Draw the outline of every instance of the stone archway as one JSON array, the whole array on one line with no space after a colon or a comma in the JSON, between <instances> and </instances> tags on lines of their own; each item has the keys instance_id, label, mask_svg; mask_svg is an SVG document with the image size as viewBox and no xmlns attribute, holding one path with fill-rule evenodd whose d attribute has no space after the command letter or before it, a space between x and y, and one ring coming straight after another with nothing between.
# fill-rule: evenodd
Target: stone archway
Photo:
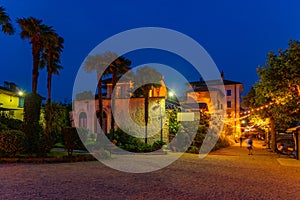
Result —
<instances>
[{"instance_id":1,"label":"stone archway","mask_svg":"<svg viewBox=\"0 0 300 200\"><path fill-rule=\"evenodd\" d=\"M87 114L85 112L81 112L79 115L79 127L86 128L87 128Z\"/></svg>"}]
</instances>

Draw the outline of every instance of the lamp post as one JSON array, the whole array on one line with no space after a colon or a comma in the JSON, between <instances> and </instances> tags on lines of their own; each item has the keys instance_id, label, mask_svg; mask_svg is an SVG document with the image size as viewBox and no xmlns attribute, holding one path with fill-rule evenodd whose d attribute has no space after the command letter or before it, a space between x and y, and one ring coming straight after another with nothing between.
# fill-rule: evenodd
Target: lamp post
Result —
<instances>
[{"instance_id":1,"label":"lamp post","mask_svg":"<svg viewBox=\"0 0 300 200\"><path fill-rule=\"evenodd\" d=\"M20 90L19 92L18 90L18 95L21 96L25 95L24 94L24 92Z\"/></svg>"},{"instance_id":2,"label":"lamp post","mask_svg":"<svg viewBox=\"0 0 300 200\"><path fill-rule=\"evenodd\" d=\"M160 140L162 143L163 139L163 135L162 122L162 117L161 106L159 102L160 114Z\"/></svg>"},{"instance_id":3,"label":"lamp post","mask_svg":"<svg viewBox=\"0 0 300 200\"><path fill-rule=\"evenodd\" d=\"M156 105L159 106L159 115L158 120L160 120L160 140L162 143L163 139L163 135L162 122L162 113L160 101L159 99L157 102L156 100Z\"/></svg>"}]
</instances>

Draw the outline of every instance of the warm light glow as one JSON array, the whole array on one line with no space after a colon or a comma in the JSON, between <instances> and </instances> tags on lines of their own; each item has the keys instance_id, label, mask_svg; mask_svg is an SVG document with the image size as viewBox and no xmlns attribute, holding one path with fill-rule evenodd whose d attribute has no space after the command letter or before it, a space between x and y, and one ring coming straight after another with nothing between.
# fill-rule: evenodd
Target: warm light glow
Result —
<instances>
[{"instance_id":1,"label":"warm light glow","mask_svg":"<svg viewBox=\"0 0 300 200\"><path fill-rule=\"evenodd\" d=\"M175 95L174 92L171 91L168 93L170 97L173 97Z\"/></svg>"},{"instance_id":2,"label":"warm light glow","mask_svg":"<svg viewBox=\"0 0 300 200\"><path fill-rule=\"evenodd\" d=\"M25 95L24 94L24 92L22 91L18 91L18 95L21 96Z\"/></svg>"}]
</instances>

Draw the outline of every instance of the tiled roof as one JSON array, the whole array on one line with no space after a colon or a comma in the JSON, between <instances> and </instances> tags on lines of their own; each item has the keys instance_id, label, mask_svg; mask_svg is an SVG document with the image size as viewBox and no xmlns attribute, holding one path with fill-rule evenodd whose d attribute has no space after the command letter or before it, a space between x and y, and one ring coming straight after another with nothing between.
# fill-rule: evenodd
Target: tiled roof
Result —
<instances>
[{"instance_id":1,"label":"tiled roof","mask_svg":"<svg viewBox=\"0 0 300 200\"><path fill-rule=\"evenodd\" d=\"M1 89L4 93L15 96L18 96L15 91L12 90L8 88L1 86L0 87L0 91Z\"/></svg>"},{"instance_id":2,"label":"tiled roof","mask_svg":"<svg viewBox=\"0 0 300 200\"><path fill-rule=\"evenodd\" d=\"M221 80L208 80L206 81L196 81L188 82L192 85L198 86L213 85L220 85L222 84ZM234 85L241 84L243 83L235 81L227 80L223 80L223 84L226 85Z\"/></svg>"}]
</instances>

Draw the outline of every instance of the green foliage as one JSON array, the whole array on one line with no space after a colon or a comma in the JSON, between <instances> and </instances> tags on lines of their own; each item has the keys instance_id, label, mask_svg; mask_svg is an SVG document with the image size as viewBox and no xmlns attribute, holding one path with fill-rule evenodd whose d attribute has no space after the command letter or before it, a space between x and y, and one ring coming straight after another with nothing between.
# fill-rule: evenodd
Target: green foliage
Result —
<instances>
[{"instance_id":1,"label":"green foliage","mask_svg":"<svg viewBox=\"0 0 300 200\"><path fill-rule=\"evenodd\" d=\"M171 110L167 112L169 119L169 137L170 135L169 141L171 142L170 145L171 150L176 151L182 151L186 150L187 152L194 153L198 153L201 146L206 135L207 130L209 125L210 115L203 111L200 112L200 119L199 121L191 122L183 122L181 123L177 121L177 115L178 111ZM198 125L198 129L196 128Z\"/></svg>"},{"instance_id":2,"label":"green foliage","mask_svg":"<svg viewBox=\"0 0 300 200\"><path fill-rule=\"evenodd\" d=\"M2 114L0 116L0 131L3 130L17 130L19 129L21 124L22 124L22 121L17 119L12 118L8 115Z\"/></svg>"},{"instance_id":3,"label":"green foliage","mask_svg":"<svg viewBox=\"0 0 300 200\"><path fill-rule=\"evenodd\" d=\"M300 121L300 107L298 106L300 103L300 62L299 64L300 56L300 43L297 41L289 41L288 48L285 50L279 50L277 55L271 51L268 55L266 65L257 69L260 80L255 86L255 98L254 103L258 106L262 105L269 102L278 102L269 109L265 109L260 115L268 115L273 117L275 122L275 129L278 131L283 131L287 128L292 125L294 121Z\"/></svg>"},{"instance_id":4,"label":"green foliage","mask_svg":"<svg viewBox=\"0 0 300 200\"><path fill-rule=\"evenodd\" d=\"M172 110L167 110L166 113L167 111L167 116L169 119L169 134L173 135L174 137L178 131L180 127L180 122L177 121L177 115L178 111Z\"/></svg>"},{"instance_id":5,"label":"green foliage","mask_svg":"<svg viewBox=\"0 0 300 200\"><path fill-rule=\"evenodd\" d=\"M155 151L161 149L162 149L163 145L167 144L163 141L155 141L152 145L152 150Z\"/></svg>"},{"instance_id":6,"label":"green foliage","mask_svg":"<svg viewBox=\"0 0 300 200\"><path fill-rule=\"evenodd\" d=\"M191 146L196 146L194 147L200 148L205 138L206 134L204 133L199 132L196 134Z\"/></svg>"},{"instance_id":7,"label":"green foliage","mask_svg":"<svg viewBox=\"0 0 300 200\"><path fill-rule=\"evenodd\" d=\"M47 102L44 112L45 134L49 135L53 138L54 142L61 142L62 140L62 131L64 127L70 126L69 116L70 106L65 104L63 104L56 102L50 102L52 103Z\"/></svg>"},{"instance_id":8,"label":"green foliage","mask_svg":"<svg viewBox=\"0 0 300 200\"><path fill-rule=\"evenodd\" d=\"M114 141L118 147L119 147L125 150L133 152L138 152L139 150L139 146L140 148L143 144L140 139L137 138L128 134L124 131L123 130L118 128L115 132L114 135Z\"/></svg>"},{"instance_id":9,"label":"green foliage","mask_svg":"<svg viewBox=\"0 0 300 200\"><path fill-rule=\"evenodd\" d=\"M230 144L229 140L228 140L225 138L219 138L217 142L212 150L213 151L223 148L230 146Z\"/></svg>"},{"instance_id":10,"label":"green foliage","mask_svg":"<svg viewBox=\"0 0 300 200\"><path fill-rule=\"evenodd\" d=\"M277 54L269 52L265 66L258 68L257 72L260 78L259 82L257 82L243 99L243 104L253 109L266 105L270 103L274 103L266 108L255 111L255 115L252 115L250 121L255 122L252 118L262 119L264 127L259 127L263 129L269 129L271 133L271 149L274 151L276 147L275 142L276 132L283 131L294 125L295 122L300 121L300 77L300 43L297 41L289 41L288 48L285 50L279 50ZM270 122L267 127L267 117Z\"/></svg>"},{"instance_id":11,"label":"green foliage","mask_svg":"<svg viewBox=\"0 0 300 200\"><path fill-rule=\"evenodd\" d=\"M1 122L0 123L0 131L5 130L9 130L8 126L5 124Z\"/></svg>"},{"instance_id":12,"label":"green foliage","mask_svg":"<svg viewBox=\"0 0 300 200\"><path fill-rule=\"evenodd\" d=\"M170 145L171 149L178 151L185 151L193 153L198 149L200 149L201 146L206 135L207 130L207 126L205 125L199 125L197 130L195 130L194 130L193 126L188 126L183 123L182 126L182 127L176 135L176 136L177 137L172 140ZM193 133L196 131L198 132L194 135Z\"/></svg>"},{"instance_id":13,"label":"green foliage","mask_svg":"<svg viewBox=\"0 0 300 200\"><path fill-rule=\"evenodd\" d=\"M11 35L14 34L15 30L11 22L11 20L9 16L6 12L4 7L0 6L0 22L1 30L3 33Z\"/></svg>"},{"instance_id":14,"label":"green foliage","mask_svg":"<svg viewBox=\"0 0 300 200\"><path fill-rule=\"evenodd\" d=\"M174 142L176 147L176 151L180 151L180 152L184 151L190 146L191 142L191 140L187 131L185 130L183 130L179 132L176 135L175 142Z\"/></svg>"},{"instance_id":15,"label":"green foliage","mask_svg":"<svg viewBox=\"0 0 300 200\"><path fill-rule=\"evenodd\" d=\"M44 134L41 138L39 142L39 147L38 145L39 150L38 153L40 157L46 157L47 155L53 147L54 145L54 139L49 135Z\"/></svg>"},{"instance_id":16,"label":"green foliage","mask_svg":"<svg viewBox=\"0 0 300 200\"><path fill-rule=\"evenodd\" d=\"M85 150L85 148L84 143L85 143L87 138L88 132L86 129L81 128L69 127L65 127L63 130L63 135L64 145L68 152L68 156L72 157L73 150L77 149L84 150Z\"/></svg>"},{"instance_id":17,"label":"green foliage","mask_svg":"<svg viewBox=\"0 0 300 200\"><path fill-rule=\"evenodd\" d=\"M153 145L144 143L141 139L135 137L127 133L121 129L117 129L115 132L114 141L115 145L124 150L132 152L150 152L155 151L161 149L165 142L157 141L156 141L152 144Z\"/></svg>"},{"instance_id":18,"label":"green foliage","mask_svg":"<svg viewBox=\"0 0 300 200\"><path fill-rule=\"evenodd\" d=\"M54 146L56 148L64 148L64 144L63 144L59 142L57 143L55 143Z\"/></svg>"},{"instance_id":19,"label":"green foliage","mask_svg":"<svg viewBox=\"0 0 300 200\"><path fill-rule=\"evenodd\" d=\"M190 146L187 150L187 151L185 152L190 153L198 154L200 150L200 148L195 146Z\"/></svg>"},{"instance_id":20,"label":"green foliage","mask_svg":"<svg viewBox=\"0 0 300 200\"><path fill-rule=\"evenodd\" d=\"M26 152L30 154L34 153L38 153L38 144L40 137L40 133L42 132L42 128L39 123L40 117L40 113L42 98L40 95L33 93L29 93L31 94L26 95L24 102L24 120L20 128L26 135Z\"/></svg>"},{"instance_id":21,"label":"green foliage","mask_svg":"<svg viewBox=\"0 0 300 200\"><path fill-rule=\"evenodd\" d=\"M25 133L21 131L15 130L8 130L0 132L0 150L7 154L11 157L15 157L16 153L22 153L25 149Z\"/></svg>"}]
</instances>

